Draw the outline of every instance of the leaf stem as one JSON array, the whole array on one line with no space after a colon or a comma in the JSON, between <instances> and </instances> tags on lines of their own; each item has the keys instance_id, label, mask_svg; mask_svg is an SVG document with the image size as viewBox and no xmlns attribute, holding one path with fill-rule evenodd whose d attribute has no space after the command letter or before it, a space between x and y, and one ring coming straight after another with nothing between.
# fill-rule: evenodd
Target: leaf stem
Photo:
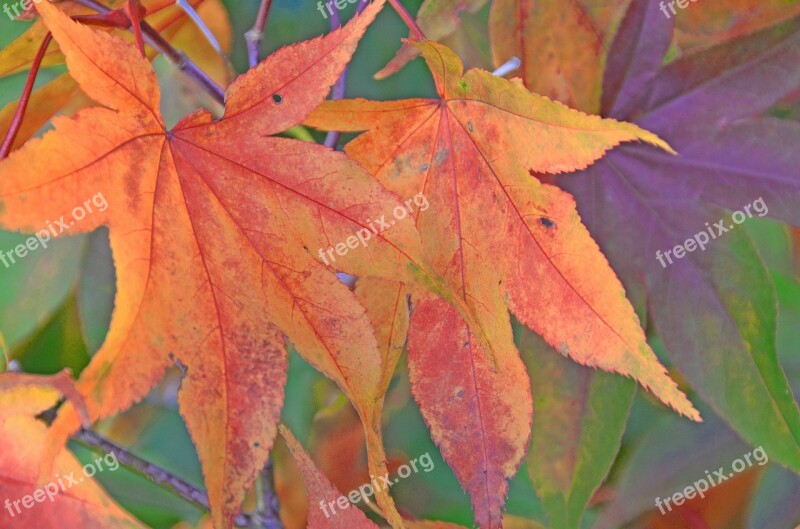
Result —
<instances>
[{"instance_id":1,"label":"leaf stem","mask_svg":"<svg viewBox=\"0 0 800 529\"><path fill-rule=\"evenodd\" d=\"M0 160L6 158L9 154L15 140L24 120L24 115L31 97L35 81L41 66L41 64L47 49L52 39L52 34L48 32L42 42L29 71L25 86L9 128L3 142L0 146Z\"/></svg>"},{"instance_id":2,"label":"leaf stem","mask_svg":"<svg viewBox=\"0 0 800 529\"><path fill-rule=\"evenodd\" d=\"M194 63L182 52L177 50L146 22L142 21L140 25L144 40L157 51L166 57L182 71L201 85L219 104L225 105L225 91ZM108 14L112 10L94 0L76 0L77 3L103 14Z\"/></svg>"},{"instance_id":3,"label":"leaf stem","mask_svg":"<svg viewBox=\"0 0 800 529\"><path fill-rule=\"evenodd\" d=\"M195 24L197 28L201 30L201 31L208 41L218 54L224 55L222 48L214 34L202 19L188 0L176 0L176 5L178 5Z\"/></svg>"},{"instance_id":4,"label":"leaf stem","mask_svg":"<svg viewBox=\"0 0 800 529\"><path fill-rule=\"evenodd\" d=\"M423 32L414 19L405 8L399 0L388 0L391 5L400 16L409 28L414 36L418 40L425 40L426 38Z\"/></svg>"},{"instance_id":5,"label":"leaf stem","mask_svg":"<svg viewBox=\"0 0 800 529\"><path fill-rule=\"evenodd\" d=\"M254 25L250 30L245 33L245 39L247 46L250 69L254 67L260 62L260 47L265 29L271 4L271 0L262 0L259 9Z\"/></svg>"},{"instance_id":6,"label":"leaf stem","mask_svg":"<svg viewBox=\"0 0 800 529\"><path fill-rule=\"evenodd\" d=\"M138 10L138 5L137 0L128 0L125 5L125 9L128 15L128 17L132 25L132 30L134 34L137 45L143 58L147 58L146 57Z\"/></svg>"}]
</instances>

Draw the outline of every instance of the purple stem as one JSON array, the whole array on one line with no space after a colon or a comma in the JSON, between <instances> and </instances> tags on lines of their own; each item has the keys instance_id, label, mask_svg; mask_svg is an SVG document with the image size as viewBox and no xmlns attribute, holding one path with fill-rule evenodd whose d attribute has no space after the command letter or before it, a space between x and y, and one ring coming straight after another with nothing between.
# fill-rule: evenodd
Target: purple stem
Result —
<instances>
[{"instance_id":1,"label":"purple stem","mask_svg":"<svg viewBox=\"0 0 800 529\"><path fill-rule=\"evenodd\" d=\"M344 98L345 94L347 75L347 68L346 66L336 83L333 87L331 96L331 100L335 100ZM338 131L329 131L325 139L324 146L331 148L335 148L342 134ZM341 25L341 21L338 10L334 9L330 19L331 30L338 29ZM355 16L360 15L367 6L370 0L360 0L356 10Z\"/></svg>"},{"instance_id":2,"label":"purple stem","mask_svg":"<svg viewBox=\"0 0 800 529\"><path fill-rule=\"evenodd\" d=\"M254 25L249 31L245 33L245 38L247 46L250 69L254 67L260 62L260 47L263 37L271 4L271 0L262 0Z\"/></svg>"}]
</instances>

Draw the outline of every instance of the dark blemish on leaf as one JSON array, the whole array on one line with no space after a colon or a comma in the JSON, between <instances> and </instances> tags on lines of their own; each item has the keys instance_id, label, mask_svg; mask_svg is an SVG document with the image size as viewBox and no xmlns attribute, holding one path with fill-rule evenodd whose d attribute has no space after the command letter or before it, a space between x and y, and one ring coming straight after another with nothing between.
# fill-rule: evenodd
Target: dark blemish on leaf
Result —
<instances>
[{"instance_id":1,"label":"dark blemish on leaf","mask_svg":"<svg viewBox=\"0 0 800 529\"><path fill-rule=\"evenodd\" d=\"M448 156L448 151L445 149L440 149L436 154L434 158L434 163L439 164L440 164L446 160Z\"/></svg>"},{"instance_id":2,"label":"dark blemish on leaf","mask_svg":"<svg viewBox=\"0 0 800 529\"><path fill-rule=\"evenodd\" d=\"M426 163L426 164L423 165L421 169L423 171L425 171L429 169L430 165Z\"/></svg>"},{"instance_id":3,"label":"dark blemish on leaf","mask_svg":"<svg viewBox=\"0 0 800 529\"><path fill-rule=\"evenodd\" d=\"M281 95L276 93L272 95L272 99L275 104L281 104L283 101L283 99Z\"/></svg>"},{"instance_id":4,"label":"dark blemish on leaf","mask_svg":"<svg viewBox=\"0 0 800 529\"><path fill-rule=\"evenodd\" d=\"M540 223L547 228L552 228L555 224L553 221L546 217L541 217L540 219Z\"/></svg>"},{"instance_id":5,"label":"dark blemish on leaf","mask_svg":"<svg viewBox=\"0 0 800 529\"><path fill-rule=\"evenodd\" d=\"M254 448L259 448L261 445L262 444L258 441L254 442Z\"/></svg>"},{"instance_id":6,"label":"dark blemish on leaf","mask_svg":"<svg viewBox=\"0 0 800 529\"><path fill-rule=\"evenodd\" d=\"M470 132L474 132L472 122L468 120L467 127L469 131Z\"/></svg>"},{"instance_id":7,"label":"dark blemish on leaf","mask_svg":"<svg viewBox=\"0 0 800 529\"><path fill-rule=\"evenodd\" d=\"M214 135L212 131L207 130L204 132L204 136L209 137Z\"/></svg>"},{"instance_id":8,"label":"dark blemish on leaf","mask_svg":"<svg viewBox=\"0 0 800 529\"><path fill-rule=\"evenodd\" d=\"M456 399L456 398L461 399L465 393L465 392L464 388L456 388L453 395L449 396L447 399L448 402L451 402Z\"/></svg>"}]
</instances>

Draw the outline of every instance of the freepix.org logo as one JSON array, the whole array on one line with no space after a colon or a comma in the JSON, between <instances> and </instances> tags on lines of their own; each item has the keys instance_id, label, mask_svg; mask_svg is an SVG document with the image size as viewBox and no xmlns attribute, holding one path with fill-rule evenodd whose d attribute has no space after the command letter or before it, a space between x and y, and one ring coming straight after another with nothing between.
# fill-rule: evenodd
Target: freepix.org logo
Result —
<instances>
[{"instance_id":1,"label":"freepix.org logo","mask_svg":"<svg viewBox=\"0 0 800 529\"><path fill-rule=\"evenodd\" d=\"M3 10L12 21L17 20L23 15L21 14L28 12L33 5L41 3L42 0L20 0L13 2L3 4Z\"/></svg>"},{"instance_id":2,"label":"freepix.org logo","mask_svg":"<svg viewBox=\"0 0 800 529\"><path fill-rule=\"evenodd\" d=\"M12 518L23 513L21 509L30 509L39 503L43 503L47 500L52 503L58 495L83 482L94 475L107 469L112 472L117 470L120 465L116 453L110 452L103 457L99 457L92 462L85 465L82 470L83 476L76 476L74 471L62 476L57 473L54 480L29 494L15 500L6 499L4 506Z\"/></svg>"},{"instance_id":3,"label":"freepix.org logo","mask_svg":"<svg viewBox=\"0 0 800 529\"><path fill-rule=\"evenodd\" d=\"M20 244L10 250L4 251L0 248L0 261L5 267L9 268L28 255L40 248L46 249L51 240L58 237L89 215L96 211L103 212L108 208L108 203L103 193L98 193L80 205L74 208L69 219L64 216L52 221L48 220L44 222L44 228L26 240L24 244Z\"/></svg>"}]
</instances>

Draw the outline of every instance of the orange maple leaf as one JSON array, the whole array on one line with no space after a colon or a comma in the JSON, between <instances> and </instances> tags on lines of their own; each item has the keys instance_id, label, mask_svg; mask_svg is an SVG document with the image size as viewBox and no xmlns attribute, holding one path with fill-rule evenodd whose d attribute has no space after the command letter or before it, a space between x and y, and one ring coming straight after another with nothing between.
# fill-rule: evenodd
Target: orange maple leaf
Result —
<instances>
[{"instance_id":1,"label":"orange maple leaf","mask_svg":"<svg viewBox=\"0 0 800 529\"><path fill-rule=\"evenodd\" d=\"M380 0L344 28L325 37L284 48L230 86L224 118L215 122L207 111L198 111L167 131L159 113L159 91L153 70L132 45L103 32L77 24L47 2L38 5L43 19L64 53L71 74L86 94L105 107L81 110L74 118L55 118L55 130L26 144L0 165L0 226L32 233L57 218L76 234L108 225L117 274L116 307L107 339L77 383L93 420L117 413L143 397L175 360L187 367L179 402L203 466L215 528L231 527L245 493L264 464L276 432L286 374L285 334L310 363L338 383L362 415L370 408L381 379L381 358L370 322L354 294L316 258L316 247L346 240L374 218L403 205L346 156L313 144L269 136L299 123L327 94L366 28L384 3ZM412 223L399 223L384 233L375 234L368 247L336 261L350 273L411 280L425 270L420 239ZM51 452L59 449L78 424L74 408L67 403L52 426ZM74 208L87 207L84 198L102 193L108 208L71 221Z\"/></svg>"},{"instance_id":2,"label":"orange maple leaf","mask_svg":"<svg viewBox=\"0 0 800 529\"><path fill-rule=\"evenodd\" d=\"M229 72L226 59L211 46L198 27L174 1L156 0L139 0L147 13L145 20L168 41L180 48L182 44L193 44L185 47L187 56L218 82L227 85ZM38 49L48 30L43 21L37 20L19 37L0 50L0 78L29 69ZM189 3L213 33L223 51L228 51L232 44L232 32L226 11L220 0L190 0ZM43 68L64 64L64 57L57 44L50 44L41 63ZM71 0L66 0L59 5L63 11L71 15L87 15L95 12ZM105 3L111 9L121 8L125 0L111 0ZM132 36L122 30L114 30L116 34L132 40ZM148 47L148 54L152 58L156 55L152 49Z\"/></svg>"},{"instance_id":3,"label":"orange maple leaf","mask_svg":"<svg viewBox=\"0 0 800 529\"><path fill-rule=\"evenodd\" d=\"M493 3L490 19L490 32L493 56L497 67L515 55L521 60L519 75L530 90L552 98L589 113L598 114L605 61L615 30L625 13L630 0L614 0L599 2L588 0L499 0Z\"/></svg>"},{"instance_id":4,"label":"orange maple leaf","mask_svg":"<svg viewBox=\"0 0 800 529\"><path fill-rule=\"evenodd\" d=\"M616 29L631 0L608 0L601 2L589 0L495 0L491 5L489 34L494 64L498 67L515 57L521 60L517 75L530 90L562 102L572 107L594 114L599 114L601 89L606 56ZM417 13L417 22L428 39L443 42L459 28L461 12L468 11L474 13L482 8L487 0L425 0ZM419 49L405 44L384 68L374 75L379 80L394 74L409 61L419 55Z\"/></svg>"},{"instance_id":5,"label":"orange maple leaf","mask_svg":"<svg viewBox=\"0 0 800 529\"><path fill-rule=\"evenodd\" d=\"M141 4L149 14L145 19L164 38L178 49L185 49L186 56L224 88L230 83L232 69L226 58L209 43L198 26L190 20L175 3L162 0L142 0ZM77 84L66 72L33 91L19 131L12 146L15 150L35 134L57 113L65 109L72 112L90 105L89 101L80 91ZM37 20L22 35L0 50L0 78L30 69L37 52L48 31L43 21ZM226 10L219 0L190 0L190 4L212 32L224 52L228 52L232 44L232 32ZM43 57L42 68L64 64L64 57L56 43L51 42ZM13 101L0 110L0 131L8 131L19 102ZM71 15L86 15L94 12L70 0L60 3L61 10ZM109 8L120 8L125 0L111 0ZM151 48L146 46L148 58L152 60L159 54ZM115 34L132 40L132 36L122 30L114 30Z\"/></svg>"},{"instance_id":6,"label":"orange maple leaf","mask_svg":"<svg viewBox=\"0 0 800 529\"><path fill-rule=\"evenodd\" d=\"M404 197L423 192L432 206L416 216L428 260L449 281L472 311L495 350L487 355L468 327L448 304L426 295L413 306L409 334L409 367L412 389L435 441L472 499L477 521L483 528L499 528L508 479L515 474L528 446L532 412L528 377L514 344L506 305L526 325L538 332L556 349L580 363L631 376L675 409L697 420L698 414L653 354L621 284L579 218L572 197L553 186L540 183L529 172L553 173L583 168L623 141L641 140L669 150L663 141L631 124L589 116L527 91L524 87L476 69L464 74L460 60L445 46L428 41L416 43L433 74L441 99L418 99L388 102L358 100L325 102L305 123L324 129L366 132L348 144L345 150L389 188Z\"/></svg>"},{"instance_id":7,"label":"orange maple leaf","mask_svg":"<svg viewBox=\"0 0 800 529\"><path fill-rule=\"evenodd\" d=\"M682 10L679 6L665 6L663 13L667 16L674 17L676 26L675 39L678 45L685 50L691 50L710 47L719 43L784 22L800 14L800 3L795 0L720 0L705 4L700 9L691 4ZM674 8L675 14L671 13Z\"/></svg>"},{"instance_id":8,"label":"orange maple leaf","mask_svg":"<svg viewBox=\"0 0 800 529\"><path fill-rule=\"evenodd\" d=\"M29 384L12 387L5 386L0 392L0 496L7 502L0 513L0 525L7 527L78 527L84 529L145 529L144 525L120 508L84 470L80 462L64 448L59 454L54 464L55 473L45 477L46 484L39 483L37 469L47 434L47 427L34 416L55 406L59 397L59 393L46 382L41 387ZM95 466L95 471L108 468Z\"/></svg>"}]
</instances>

